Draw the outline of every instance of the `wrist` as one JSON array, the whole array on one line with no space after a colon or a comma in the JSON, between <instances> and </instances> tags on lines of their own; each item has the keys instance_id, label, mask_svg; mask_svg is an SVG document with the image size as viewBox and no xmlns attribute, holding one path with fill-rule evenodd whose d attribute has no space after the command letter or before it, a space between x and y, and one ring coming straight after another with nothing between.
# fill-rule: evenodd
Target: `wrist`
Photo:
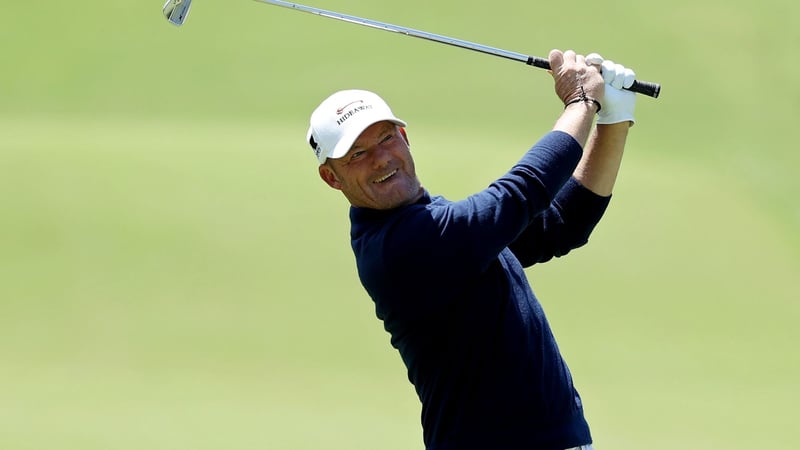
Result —
<instances>
[{"instance_id":1,"label":"wrist","mask_svg":"<svg viewBox=\"0 0 800 450\"><path fill-rule=\"evenodd\" d=\"M567 105L565 109L561 114L554 125L553 130L562 131L570 135L583 147L586 143L594 121L596 107L591 103L581 102L577 102L573 104Z\"/></svg>"},{"instance_id":2,"label":"wrist","mask_svg":"<svg viewBox=\"0 0 800 450\"><path fill-rule=\"evenodd\" d=\"M596 99L592 97L587 96L583 86L580 86L580 94L570 100L565 101L565 109L570 106L574 104L592 104L595 108L594 113L599 113L602 108L600 102Z\"/></svg>"},{"instance_id":3,"label":"wrist","mask_svg":"<svg viewBox=\"0 0 800 450\"><path fill-rule=\"evenodd\" d=\"M630 127L635 123L635 119L631 113L615 112L610 112L607 114L604 113L598 114L597 125L605 127L619 126L626 129Z\"/></svg>"},{"instance_id":4,"label":"wrist","mask_svg":"<svg viewBox=\"0 0 800 450\"><path fill-rule=\"evenodd\" d=\"M634 122L633 120L623 120L619 122L609 123L597 123L598 130L600 129L617 132L622 130L626 131L633 126Z\"/></svg>"},{"instance_id":5,"label":"wrist","mask_svg":"<svg viewBox=\"0 0 800 450\"><path fill-rule=\"evenodd\" d=\"M593 114L597 114L601 110L601 106L599 102L595 99L590 97L580 98L581 97L568 101L565 105L565 110L572 109L583 109L587 110Z\"/></svg>"}]
</instances>

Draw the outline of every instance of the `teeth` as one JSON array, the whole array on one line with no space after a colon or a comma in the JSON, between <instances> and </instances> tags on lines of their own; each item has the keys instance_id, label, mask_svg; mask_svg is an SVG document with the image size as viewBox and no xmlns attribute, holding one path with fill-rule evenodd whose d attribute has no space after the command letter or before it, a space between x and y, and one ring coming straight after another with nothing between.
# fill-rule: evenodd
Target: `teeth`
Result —
<instances>
[{"instance_id":1,"label":"teeth","mask_svg":"<svg viewBox=\"0 0 800 450\"><path fill-rule=\"evenodd\" d=\"M395 174L397 171L397 169L395 169L395 170L381 178L378 179L373 182L375 183L381 183L385 181Z\"/></svg>"}]
</instances>

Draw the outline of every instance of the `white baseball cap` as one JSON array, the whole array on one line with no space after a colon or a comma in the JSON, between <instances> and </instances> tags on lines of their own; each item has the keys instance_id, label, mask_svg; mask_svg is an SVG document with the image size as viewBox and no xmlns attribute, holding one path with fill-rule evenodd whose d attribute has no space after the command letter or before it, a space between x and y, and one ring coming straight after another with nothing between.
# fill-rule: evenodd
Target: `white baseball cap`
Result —
<instances>
[{"instance_id":1,"label":"white baseball cap","mask_svg":"<svg viewBox=\"0 0 800 450\"><path fill-rule=\"evenodd\" d=\"M311 146L320 164L324 163L327 158L337 159L345 155L362 132L371 125L383 121L390 121L402 127L407 126L406 122L395 117L387 103L375 93L363 90L342 90L333 94L323 101L313 112L310 119L310 125L307 135L307 141Z\"/></svg>"}]
</instances>

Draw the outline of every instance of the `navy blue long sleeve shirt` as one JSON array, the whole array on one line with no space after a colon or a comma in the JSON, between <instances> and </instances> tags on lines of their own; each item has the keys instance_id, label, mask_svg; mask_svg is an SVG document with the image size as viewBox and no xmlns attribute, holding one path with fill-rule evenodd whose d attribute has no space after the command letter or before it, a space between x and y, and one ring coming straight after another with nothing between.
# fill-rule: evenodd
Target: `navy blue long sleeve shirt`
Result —
<instances>
[{"instance_id":1,"label":"navy blue long sleeve shirt","mask_svg":"<svg viewBox=\"0 0 800 450\"><path fill-rule=\"evenodd\" d=\"M427 193L414 204L386 211L351 207L351 241L361 282L375 304L376 312L405 364L422 406L423 440L428 450L482 449L505 450L562 450L592 442L580 399L541 306L530 287L523 268L563 255L587 242L588 236L605 211L609 198L595 195L571 177L583 151L578 143L567 133L552 131L539 140L511 170L484 190L457 202Z\"/></svg>"}]
</instances>

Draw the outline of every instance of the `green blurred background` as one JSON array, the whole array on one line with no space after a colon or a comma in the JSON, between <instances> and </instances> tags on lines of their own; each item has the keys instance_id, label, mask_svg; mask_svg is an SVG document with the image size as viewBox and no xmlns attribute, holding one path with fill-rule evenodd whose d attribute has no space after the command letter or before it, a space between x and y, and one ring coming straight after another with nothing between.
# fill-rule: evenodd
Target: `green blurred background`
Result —
<instances>
[{"instance_id":1,"label":"green blurred background","mask_svg":"<svg viewBox=\"0 0 800 450\"><path fill-rule=\"evenodd\" d=\"M481 188L501 174L551 126L560 109L548 73L510 61L248 1L196 0L188 21L179 29L161 17L161 2L92 0L81 2L5 2L0 16L3 68L0 72L0 449L138 450L207 449L422 449L418 401L356 275L348 238L347 203L317 178L315 161L304 140L309 112L333 90L355 87L377 90L407 122L420 176L428 189L456 200ZM312 5L540 56L555 48L598 53L635 69L640 78L663 83L661 98L641 97L613 203L589 245L565 258L528 270L585 401L598 450L796 448L795 424L800 396L800 330L800 209L796 123L800 115L799 69L800 5L792 1L560 2L369 2L317 0Z\"/></svg>"}]
</instances>

